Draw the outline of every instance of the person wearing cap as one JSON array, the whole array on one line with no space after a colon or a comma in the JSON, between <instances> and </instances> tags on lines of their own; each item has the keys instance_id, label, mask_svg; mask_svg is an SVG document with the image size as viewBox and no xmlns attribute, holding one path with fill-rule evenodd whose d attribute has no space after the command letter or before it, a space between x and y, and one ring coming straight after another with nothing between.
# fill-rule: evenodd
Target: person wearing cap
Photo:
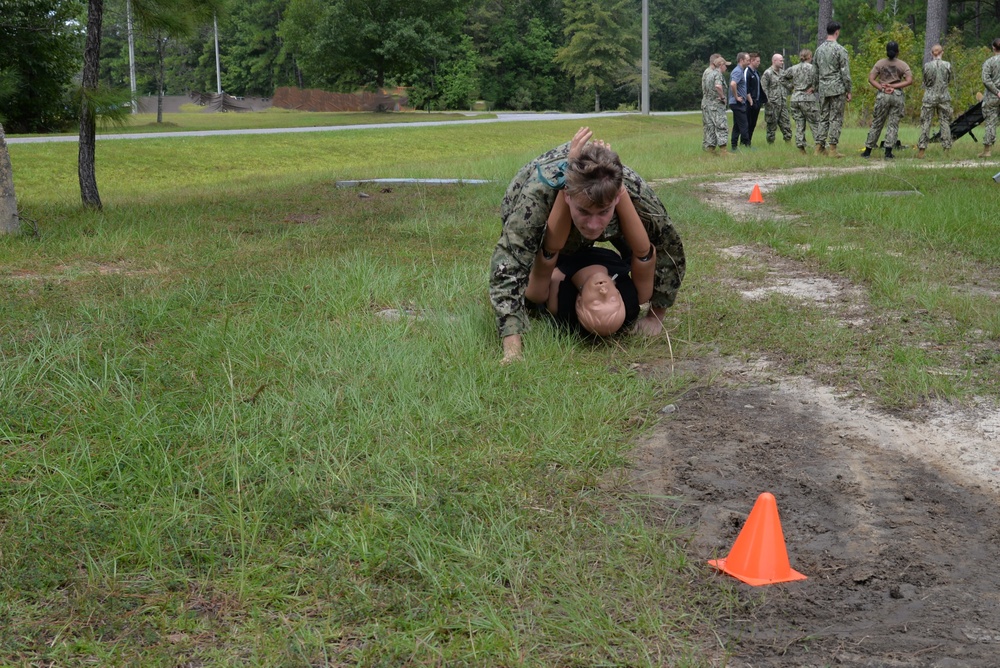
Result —
<instances>
[{"instance_id":1,"label":"person wearing cap","mask_svg":"<svg viewBox=\"0 0 1000 668\"><path fill-rule=\"evenodd\" d=\"M786 100L788 92L781 80L784 69L784 59L782 54L776 53L772 56L771 65L761 76L760 80L761 86L766 97L765 115L766 125L766 139L768 144L773 144L776 138L776 133L779 128L785 142L790 142L792 138L791 126L789 116L789 108Z\"/></svg>"},{"instance_id":2,"label":"person wearing cap","mask_svg":"<svg viewBox=\"0 0 1000 668\"><path fill-rule=\"evenodd\" d=\"M704 73L702 79L702 107L704 131L703 148L716 155L724 154L728 138L728 131L726 113L726 87L724 75L729 64L719 53L711 55L710 67Z\"/></svg>"},{"instance_id":3,"label":"person wearing cap","mask_svg":"<svg viewBox=\"0 0 1000 668\"><path fill-rule=\"evenodd\" d=\"M995 38L991 44L993 55L985 61L982 70L982 79L985 89L981 107L983 112L985 129L983 144L983 151L977 156L982 158L991 157L991 146L995 143L997 122L1000 115L1000 38Z\"/></svg>"},{"instance_id":4,"label":"person wearing cap","mask_svg":"<svg viewBox=\"0 0 1000 668\"><path fill-rule=\"evenodd\" d=\"M952 143L950 127L953 112L949 89L949 85L953 77L950 63L942 59L943 47L939 44L934 44L931 49L932 59L923 66L923 79L924 93L921 108L921 133L917 143L918 151L917 158L924 158L929 139L930 129L933 116L937 112L940 127L941 142L944 151L950 150Z\"/></svg>"},{"instance_id":5,"label":"person wearing cap","mask_svg":"<svg viewBox=\"0 0 1000 668\"><path fill-rule=\"evenodd\" d=\"M587 143L592 134L589 128L581 128L571 141L546 152L520 169L508 187L501 204L502 230L490 262L489 296L496 315L497 328L502 344L504 364L522 359L522 335L528 328L528 307L525 294L533 267L539 253L546 261L575 255L602 241L610 242L627 262L651 262L652 276L648 313L636 321L633 331L648 335L662 334L665 311L674 303L685 272L685 259L683 245L662 203L647 183L635 172L622 164L618 155L603 143ZM545 242L550 217L557 206L568 208L570 223L565 239L551 239L551 247ZM630 232L635 227L622 224L625 196L637 217L648 246L643 250L633 247L642 240Z\"/></svg>"},{"instance_id":6,"label":"person wearing cap","mask_svg":"<svg viewBox=\"0 0 1000 668\"><path fill-rule=\"evenodd\" d=\"M876 146L883 127L887 128L884 142L886 159L893 159L893 149L897 141L899 124L904 112L905 98L902 90L913 83L912 73L907 63L898 58L899 47L897 42L889 41L886 45L887 57L877 61L868 75L868 83L878 90L874 104L872 124L866 140L863 157L868 158Z\"/></svg>"},{"instance_id":7,"label":"person wearing cap","mask_svg":"<svg viewBox=\"0 0 1000 668\"><path fill-rule=\"evenodd\" d=\"M805 132L807 122L814 141L818 142L818 131L819 113L816 98L816 91L818 87L818 77L816 68L812 63L812 51L808 49L802 49L799 54L800 62L785 70L782 74L782 84L792 89L790 104L791 115L795 123L795 137L796 145L801 153L806 153L806 137Z\"/></svg>"}]
</instances>

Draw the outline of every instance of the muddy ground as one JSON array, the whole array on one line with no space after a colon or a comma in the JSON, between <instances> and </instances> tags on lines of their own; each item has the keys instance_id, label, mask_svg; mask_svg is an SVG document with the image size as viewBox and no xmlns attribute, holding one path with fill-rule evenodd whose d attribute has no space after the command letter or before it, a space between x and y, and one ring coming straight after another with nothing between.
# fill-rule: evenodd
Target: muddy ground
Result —
<instances>
[{"instance_id":1,"label":"muddy ground","mask_svg":"<svg viewBox=\"0 0 1000 668\"><path fill-rule=\"evenodd\" d=\"M651 515L657 520L691 528L691 551L703 560L727 555L759 493L769 491L775 495L792 567L809 577L804 581L756 588L733 581L744 607L730 627L716 630L731 655L719 662L742 668L771 666L1000 666L1000 411L994 401L964 407L932 406L917 414L887 415L862 398L844 395L811 379L786 375L779 361L760 357L745 363L711 357L683 364L707 380L671 405L659 428L638 446L629 485L654 500ZM834 276L810 276L806 267L769 255L766 249L741 248L718 251L777 265L762 286L737 286L748 300L769 289L792 295L799 288L802 300L828 301L847 318L865 318L864 292ZM673 373L667 362L640 370L652 375ZM725 206L723 193L706 191L706 201ZM746 209L743 200L731 202L735 215Z\"/></svg>"}]
</instances>

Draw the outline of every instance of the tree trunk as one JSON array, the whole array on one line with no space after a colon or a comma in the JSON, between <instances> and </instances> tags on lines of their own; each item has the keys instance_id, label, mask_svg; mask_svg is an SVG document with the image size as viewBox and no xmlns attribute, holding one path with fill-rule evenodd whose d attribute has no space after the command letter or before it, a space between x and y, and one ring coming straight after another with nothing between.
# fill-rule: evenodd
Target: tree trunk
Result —
<instances>
[{"instance_id":1,"label":"tree trunk","mask_svg":"<svg viewBox=\"0 0 1000 668\"><path fill-rule=\"evenodd\" d=\"M2 124L0 124L0 234L15 234L19 232L20 225L15 194L12 169Z\"/></svg>"},{"instance_id":2,"label":"tree trunk","mask_svg":"<svg viewBox=\"0 0 1000 668\"><path fill-rule=\"evenodd\" d=\"M601 111L600 104L600 99L599 92L595 90L595 110L594 108L595 113L597 113Z\"/></svg>"},{"instance_id":3,"label":"tree trunk","mask_svg":"<svg viewBox=\"0 0 1000 668\"><path fill-rule=\"evenodd\" d=\"M977 43L981 38L981 0L976 0L975 11L975 32Z\"/></svg>"},{"instance_id":4,"label":"tree trunk","mask_svg":"<svg viewBox=\"0 0 1000 668\"><path fill-rule=\"evenodd\" d=\"M942 41L947 32L948 4L948 0L928 0L927 9L925 39L925 45L923 61L925 63L932 59L931 48Z\"/></svg>"},{"instance_id":5,"label":"tree trunk","mask_svg":"<svg viewBox=\"0 0 1000 668\"><path fill-rule=\"evenodd\" d=\"M88 0L87 27L83 61L78 170L82 202L85 207L96 209L102 208L96 178L96 114L88 94L98 88L99 76L99 62L103 13L103 0Z\"/></svg>"},{"instance_id":6,"label":"tree trunk","mask_svg":"<svg viewBox=\"0 0 1000 668\"><path fill-rule=\"evenodd\" d=\"M817 44L820 44L826 40L827 34L827 25L831 22L833 15L833 0L819 0L818 17L818 31Z\"/></svg>"},{"instance_id":7,"label":"tree trunk","mask_svg":"<svg viewBox=\"0 0 1000 668\"><path fill-rule=\"evenodd\" d=\"M157 124L162 124L163 120L163 103L165 44L165 39L158 34L156 37L158 62L157 85Z\"/></svg>"},{"instance_id":8,"label":"tree trunk","mask_svg":"<svg viewBox=\"0 0 1000 668\"><path fill-rule=\"evenodd\" d=\"M875 11L880 14L885 11L885 0L876 0ZM883 26L881 22L876 24L876 28L879 32L883 30Z\"/></svg>"}]
</instances>

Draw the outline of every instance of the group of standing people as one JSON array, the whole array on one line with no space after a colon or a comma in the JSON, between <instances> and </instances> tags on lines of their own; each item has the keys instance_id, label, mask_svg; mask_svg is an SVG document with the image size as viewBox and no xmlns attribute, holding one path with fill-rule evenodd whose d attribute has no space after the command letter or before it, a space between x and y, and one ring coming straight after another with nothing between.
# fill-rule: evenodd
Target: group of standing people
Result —
<instances>
[{"instance_id":1,"label":"group of standing people","mask_svg":"<svg viewBox=\"0 0 1000 668\"><path fill-rule=\"evenodd\" d=\"M703 149L718 155L725 153L728 138L731 152L750 147L761 105L766 109L767 142L774 143L778 129L787 143L792 136L789 118L795 121L795 143L800 152L807 153L806 130L808 126L815 145L815 154L841 158L838 148L847 103L853 98L849 54L839 42L841 26L837 21L827 25L827 37L815 50L803 49L799 54L799 63L785 70L782 54L772 56L771 67L758 77L759 54L739 52L736 66L726 82L726 69L731 63L718 54L713 54L702 77ZM862 157L869 158L885 128L885 157L892 160L904 107L904 89L913 84L913 74L906 62L898 58L899 45L891 40L886 46L886 57L877 61L868 75L868 83L877 90L872 121ZM923 158L929 141L931 123L936 112L940 123L942 146L946 152L952 145L950 126L953 114L949 89L953 76L950 63L942 59L943 47L934 44L931 60L923 67L924 94L921 111L921 129L917 158ZM985 88L982 108L986 127L981 157L990 157L1000 110L1000 42L999 38L992 42L993 56L983 65L982 78ZM727 131L726 104L733 113L733 133Z\"/></svg>"}]
</instances>

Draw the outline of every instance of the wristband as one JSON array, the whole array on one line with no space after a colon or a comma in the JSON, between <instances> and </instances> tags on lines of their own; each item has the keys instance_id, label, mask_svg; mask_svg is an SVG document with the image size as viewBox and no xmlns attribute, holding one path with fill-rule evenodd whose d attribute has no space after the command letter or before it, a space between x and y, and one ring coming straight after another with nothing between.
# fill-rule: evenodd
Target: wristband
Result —
<instances>
[{"instance_id":1,"label":"wristband","mask_svg":"<svg viewBox=\"0 0 1000 668\"><path fill-rule=\"evenodd\" d=\"M651 243L650 245L649 250L646 256L635 258L640 262L648 262L653 256L655 252L655 248Z\"/></svg>"}]
</instances>

